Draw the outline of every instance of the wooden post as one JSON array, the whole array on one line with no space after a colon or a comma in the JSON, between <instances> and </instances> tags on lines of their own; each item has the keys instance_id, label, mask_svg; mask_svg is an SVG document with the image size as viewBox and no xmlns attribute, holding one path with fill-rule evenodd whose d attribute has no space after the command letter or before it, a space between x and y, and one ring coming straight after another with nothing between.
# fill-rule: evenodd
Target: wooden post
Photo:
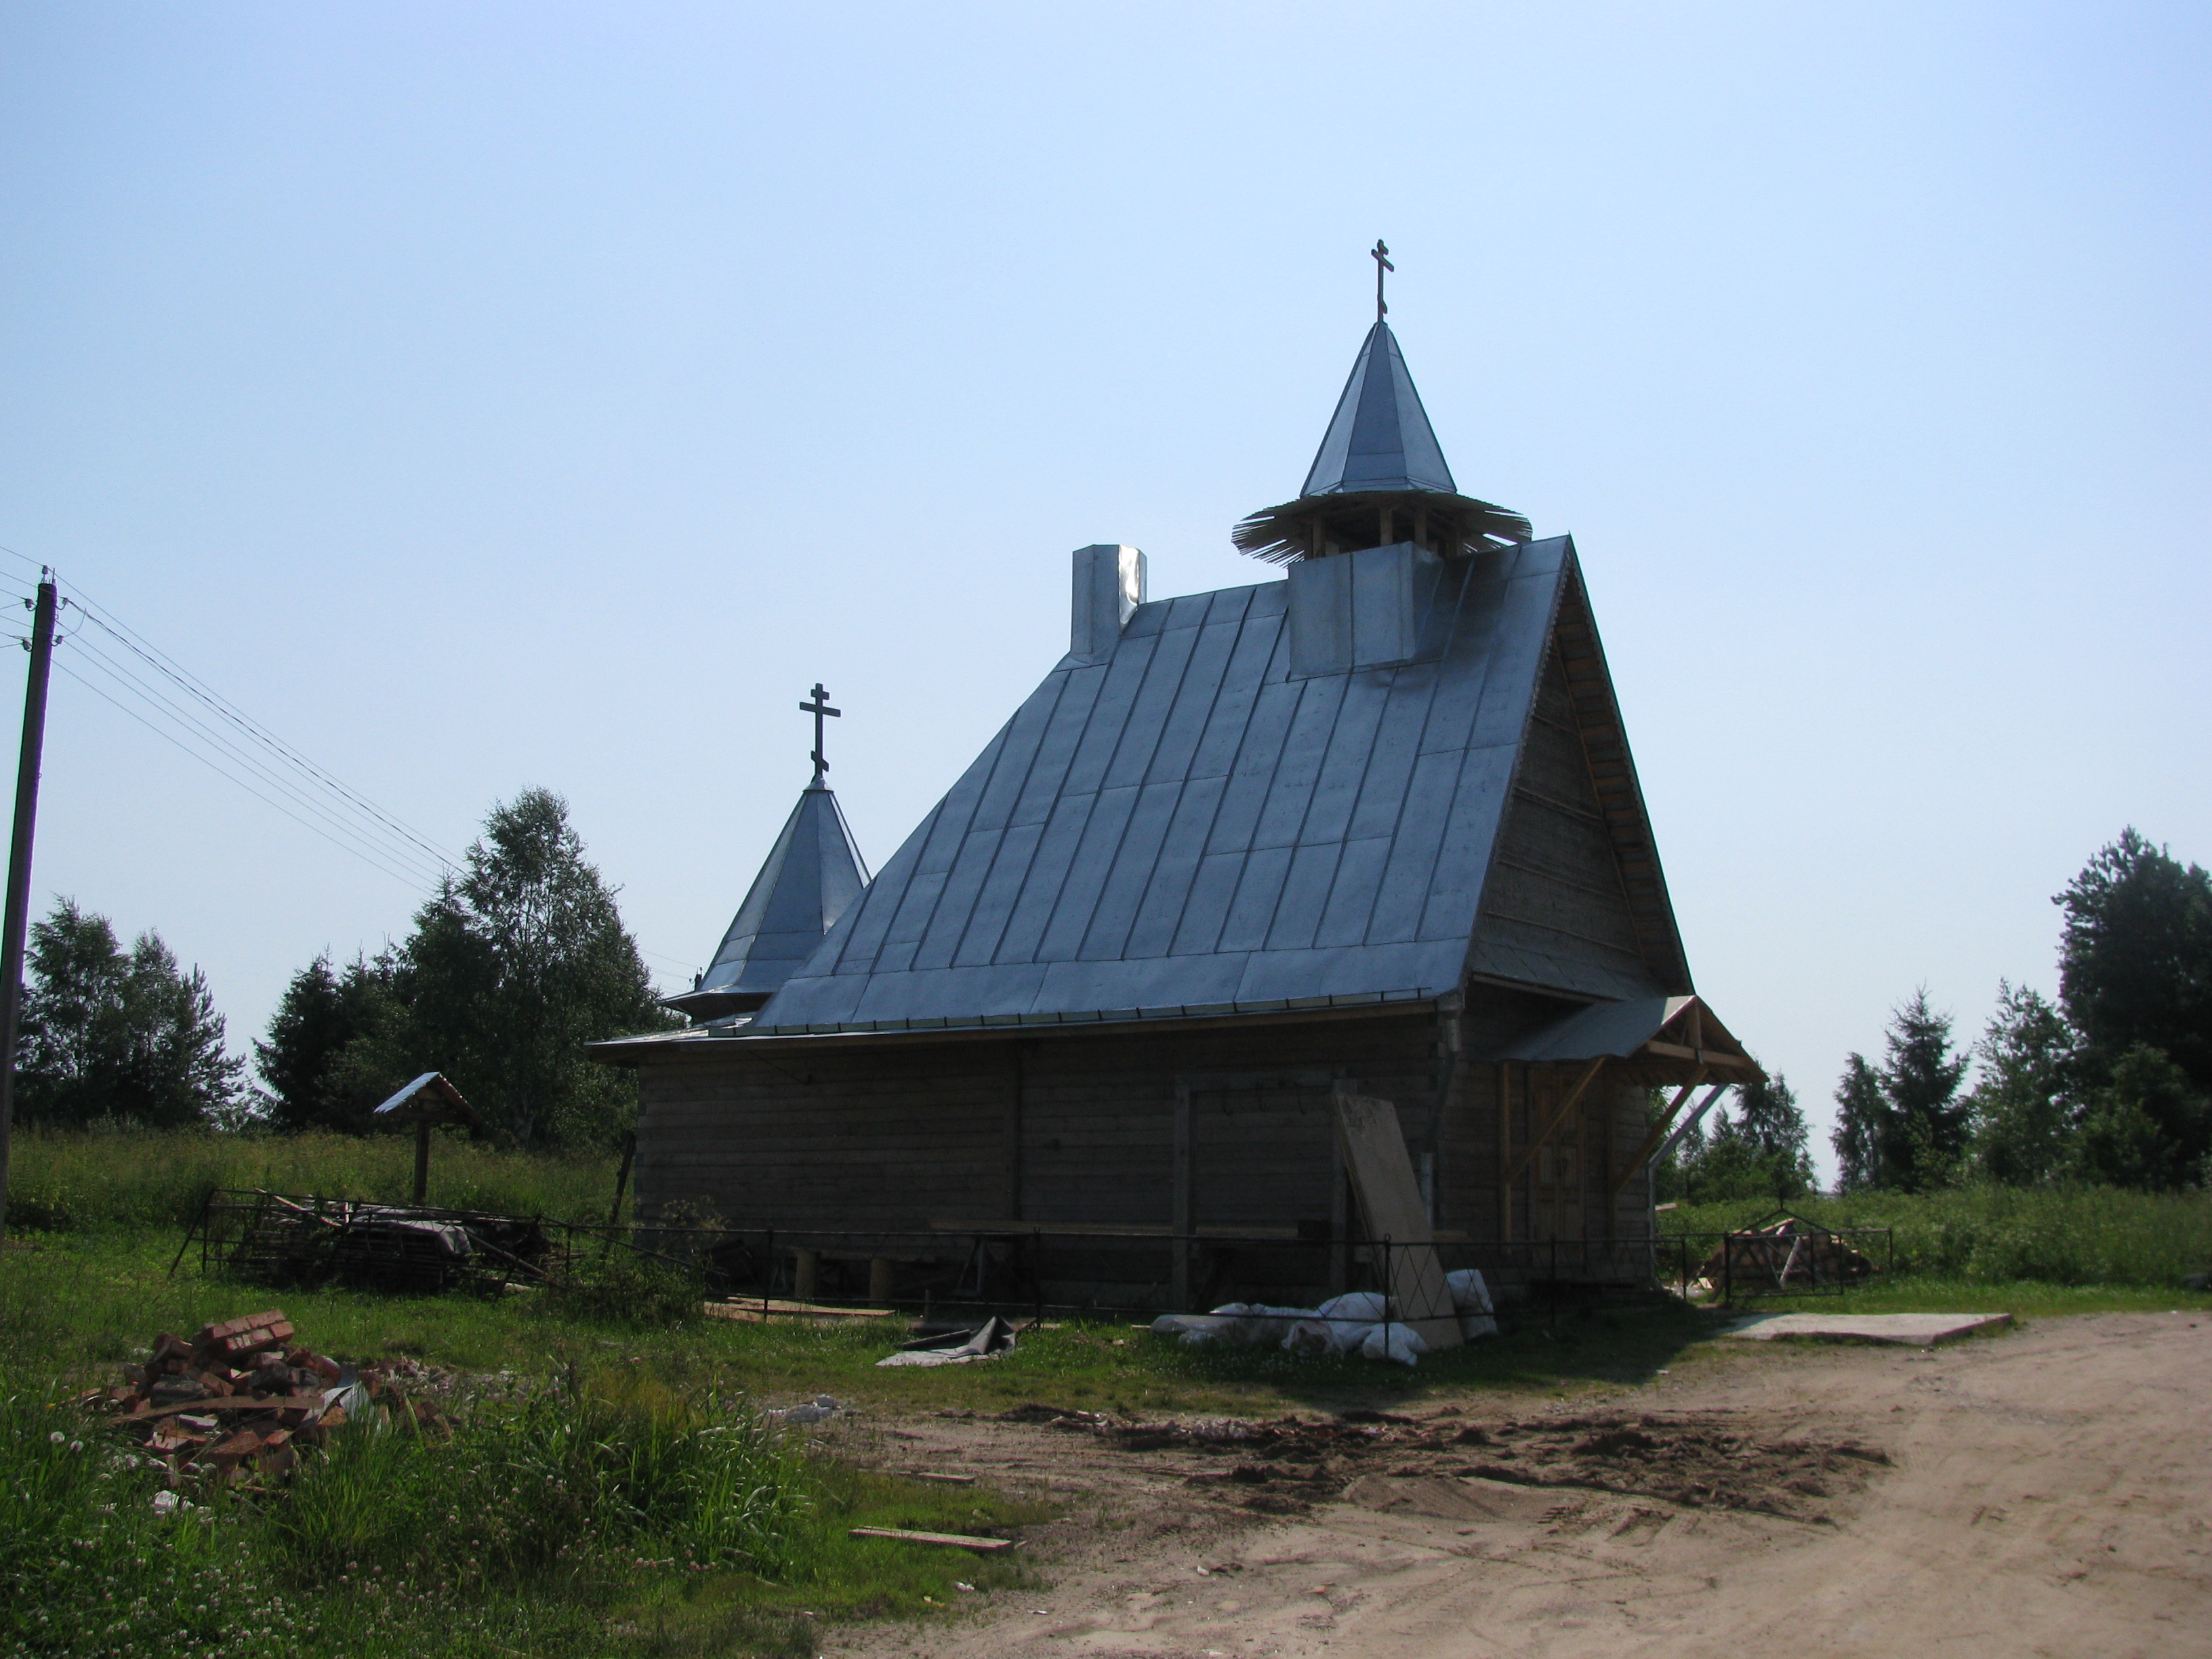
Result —
<instances>
[{"instance_id":1,"label":"wooden post","mask_svg":"<svg viewBox=\"0 0 2212 1659\"><path fill-rule=\"evenodd\" d=\"M886 1258L872 1258L869 1265L869 1299L873 1304L889 1303L894 1293L894 1264Z\"/></svg>"},{"instance_id":2,"label":"wooden post","mask_svg":"<svg viewBox=\"0 0 2212 1659\"><path fill-rule=\"evenodd\" d=\"M1501 1243L1512 1238L1511 1163L1512 1155L1510 1072L1510 1062L1500 1061L1498 1069L1498 1234Z\"/></svg>"},{"instance_id":3,"label":"wooden post","mask_svg":"<svg viewBox=\"0 0 2212 1659\"><path fill-rule=\"evenodd\" d=\"M417 1122L416 1128L416 1151L413 1182L413 1203L419 1206L426 1201L432 1125L425 1120Z\"/></svg>"},{"instance_id":4,"label":"wooden post","mask_svg":"<svg viewBox=\"0 0 2212 1659\"><path fill-rule=\"evenodd\" d=\"M1190 1085L1186 1079L1176 1079L1173 1121L1170 1297L1176 1312L1189 1311L1192 1248L1189 1240L1194 1230L1194 1139Z\"/></svg>"},{"instance_id":5,"label":"wooden post","mask_svg":"<svg viewBox=\"0 0 2212 1659\"><path fill-rule=\"evenodd\" d=\"M1328 1287L1331 1296L1342 1295L1349 1287L1351 1253L1351 1227L1352 1208L1349 1176L1345 1160L1341 1138L1332 1121L1330 1134L1330 1175L1331 1192L1329 1265Z\"/></svg>"},{"instance_id":6,"label":"wooden post","mask_svg":"<svg viewBox=\"0 0 2212 1659\"><path fill-rule=\"evenodd\" d=\"M793 1294L796 1300L811 1301L817 1296L819 1252L812 1249L801 1249L794 1251L794 1271Z\"/></svg>"},{"instance_id":7,"label":"wooden post","mask_svg":"<svg viewBox=\"0 0 2212 1659\"><path fill-rule=\"evenodd\" d=\"M1012 1079L1004 1124L1006 1188L1004 1203L1006 1218L1011 1221L1022 1218L1023 1146L1025 1070L1023 1046L1018 1043L1012 1046Z\"/></svg>"},{"instance_id":8,"label":"wooden post","mask_svg":"<svg viewBox=\"0 0 2212 1659\"><path fill-rule=\"evenodd\" d=\"M42 568L34 606L3 924L0 922L0 1233L3 1233L21 992L30 893L32 857L57 601L56 586Z\"/></svg>"}]
</instances>

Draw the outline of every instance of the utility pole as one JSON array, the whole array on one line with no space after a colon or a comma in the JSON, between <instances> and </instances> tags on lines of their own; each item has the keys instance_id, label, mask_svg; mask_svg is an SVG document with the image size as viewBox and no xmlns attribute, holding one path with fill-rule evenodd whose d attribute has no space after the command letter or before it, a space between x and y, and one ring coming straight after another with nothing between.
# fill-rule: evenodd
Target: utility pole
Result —
<instances>
[{"instance_id":1,"label":"utility pole","mask_svg":"<svg viewBox=\"0 0 2212 1659\"><path fill-rule=\"evenodd\" d=\"M57 591L50 572L42 569L35 603L4 915L0 931L0 1236L4 1236L17 1036L30 890L32 857L46 711L57 606Z\"/></svg>"}]
</instances>

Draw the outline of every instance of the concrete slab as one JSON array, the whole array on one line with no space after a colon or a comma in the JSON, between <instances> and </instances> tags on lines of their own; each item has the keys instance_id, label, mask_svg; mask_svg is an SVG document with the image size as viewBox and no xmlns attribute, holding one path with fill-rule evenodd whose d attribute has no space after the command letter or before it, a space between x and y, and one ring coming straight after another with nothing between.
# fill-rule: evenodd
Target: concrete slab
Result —
<instances>
[{"instance_id":1,"label":"concrete slab","mask_svg":"<svg viewBox=\"0 0 2212 1659\"><path fill-rule=\"evenodd\" d=\"M1864 1315L1795 1312L1749 1316L1723 1333L1728 1337L1759 1340L1786 1337L1890 1343L1928 1346L1978 1331L2009 1325L2012 1316L2006 1313L1971 1313Z\"/></svg>"}]
</instances>

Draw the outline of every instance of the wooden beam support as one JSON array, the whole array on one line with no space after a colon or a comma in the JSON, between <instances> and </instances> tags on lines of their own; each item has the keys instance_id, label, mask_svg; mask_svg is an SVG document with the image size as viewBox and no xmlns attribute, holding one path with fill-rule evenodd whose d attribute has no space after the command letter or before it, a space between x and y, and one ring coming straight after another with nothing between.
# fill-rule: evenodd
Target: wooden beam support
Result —
<instances>
[{"instance_id":1,"label":"wooden beam support","mask_svg":"<svg viewBox=\"0 0 2212 1659\"><path fill-rule=\"evenodd\" d=\"M1706 1068L1700 1066L1691 1080L1682 1085L1657 1122L1653 1125L1638 1150L1624 1164L1614 1182L1610 1197L1616 1200L1629 1181L1648 1162L1691 1096L1704 1080Z\"/></svg>"},{"instance_id":2,"label":"wooden beam support","mask_svg":"<svg viewBox=\"0 0 2212 1659\"><path fill-rule=\"evenodd\" d=\"M1654 1057L1690 1061L1711 1069L1758 1073L1759 1069L1756 1061L1746 1055L1707 1048L1690 1047L1654 1039L1645 1042L1638 1053Z\"/></svg>"},{"instance_id":3,"label":"wooden beam support","mask_svg":"<svg viewBox=\"0 0 2212 1659\"><path fill-rule=\"evenodd\" d=\"M1506 1178L1509 1183L1520 1176L1570 1116L1602 1068L1607 1057L1601 1056L1589 1060L1567 1094L1510 1166Z\"/></svg>"}]
</instances>

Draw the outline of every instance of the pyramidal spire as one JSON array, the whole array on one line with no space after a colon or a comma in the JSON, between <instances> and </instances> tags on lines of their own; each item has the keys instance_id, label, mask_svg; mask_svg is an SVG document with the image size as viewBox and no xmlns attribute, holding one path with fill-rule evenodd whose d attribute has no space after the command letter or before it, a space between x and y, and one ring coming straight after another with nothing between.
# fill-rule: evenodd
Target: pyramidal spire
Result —
<instances>
[{"instance_id":1,"label":"pyramidal spire","mask_svg":"<svg viewBox=\"0 0 2212 1659\"><path fill-rule=\"evenodd\" d=\"M1427 491L1456 495L1457 489L1395 337L1387 323L1378 319L1364 340L1303 488L1302 498L1364 491Z\"/></svg>"},{"instance_id":2,"label":"pyramidal spire","mask_svg":"<svg viewBox=\"0 0 2212 1659\"><path fill-rule=\"evenodd\" d=\"M804 789L716 951L713 962L690 991L664 999L664 1003L696 1019L710 1019L761 1007L804 961L868 881L834 793L818 781Z\"/></svg>"},{"instance_id":3,"label":"pyramidal spire","mask_svg":"<svg viewBox=\"0 0 2212 1659\"><path fill-rule=\"evenodd\" d=\"M1378 316L1364 338L1297 499L1254 514L1236 526L1231 538L1238 550L1261 559L1285 562L1410 541L1442 557L1528 540L1533 532L1526 518L1508 509L1460 493L1391 328Z\"/></svg>"}]
</instances>

